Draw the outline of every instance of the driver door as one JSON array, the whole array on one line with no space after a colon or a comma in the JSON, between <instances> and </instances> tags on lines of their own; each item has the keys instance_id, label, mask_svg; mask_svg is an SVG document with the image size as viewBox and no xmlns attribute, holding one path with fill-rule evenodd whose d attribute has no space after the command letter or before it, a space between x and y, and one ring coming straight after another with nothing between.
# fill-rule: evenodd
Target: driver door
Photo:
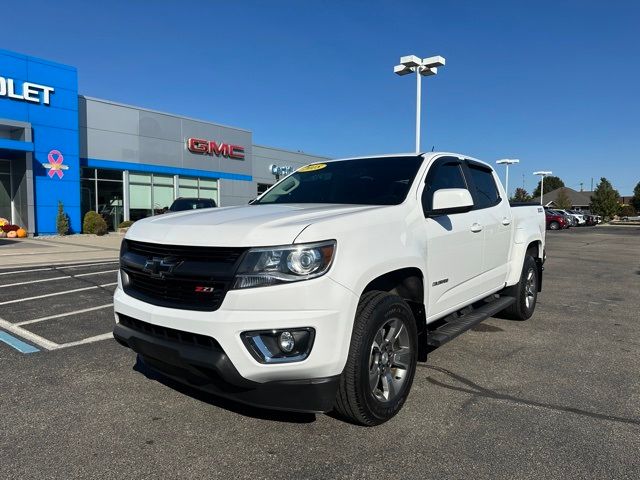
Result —
<instances>
[{"instance_id":1,"label":"driver door","mask_svg":"<svg viewBox=\"0 0 640 480\"><path fill-rule=\"evenodd\" d=\"M467 212L434 216L424 216L424 247L426 252L427 276L425 287L427 291L427 321L457 309L471 298L482 293L483 288L478 279L482 271L483 259L483 235L478 223L477 214L473 209ZM428 170L422 195L423 212L428 212L432 210L433 193L437 190L445 188L469 188L464 176L461 161L454 157L442 157L435 160Z\"/></svg>"}]
</instances>

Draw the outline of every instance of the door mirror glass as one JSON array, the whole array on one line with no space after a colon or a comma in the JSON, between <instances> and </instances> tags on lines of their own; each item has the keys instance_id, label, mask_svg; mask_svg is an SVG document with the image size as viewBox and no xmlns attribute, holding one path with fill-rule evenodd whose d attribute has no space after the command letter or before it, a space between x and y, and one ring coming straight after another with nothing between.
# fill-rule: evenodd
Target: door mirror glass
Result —
<instances>
[{"instance_id":1,"label":"door mirror glass","mask_svg":"<svg viewBox=\"0 0 640 480\"><path fill-rule=\"evenodd\" d=\"M468 189L460 188L447 188L445 189L440 189L434 192L433 196L432 211L427 213L432 216L437 215L443 215L466 212L472 209L474 205L472 197Z\"/></svg>"}]
</instances>

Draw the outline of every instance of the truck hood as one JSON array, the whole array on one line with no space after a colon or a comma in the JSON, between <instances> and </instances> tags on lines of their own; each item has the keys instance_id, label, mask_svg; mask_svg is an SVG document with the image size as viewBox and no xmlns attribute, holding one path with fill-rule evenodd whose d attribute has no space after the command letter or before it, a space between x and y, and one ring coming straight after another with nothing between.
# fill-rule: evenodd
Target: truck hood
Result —
<instances>
[{"instance_id":1,"label":"truck hood","mask_svg":"<svg viewBox=\"0 0 640 480\"><path fill-rule=\"evenodd\" d=\"M164 214L137 221L131 226L126 235L128 239L146 242L180 245L209 246L263 246L291 244L308 225L334 217L354 215L384 207L376 206L324 204L272 204L270 205L252 205L206 209Z\"/></svg>"}]
</instances>

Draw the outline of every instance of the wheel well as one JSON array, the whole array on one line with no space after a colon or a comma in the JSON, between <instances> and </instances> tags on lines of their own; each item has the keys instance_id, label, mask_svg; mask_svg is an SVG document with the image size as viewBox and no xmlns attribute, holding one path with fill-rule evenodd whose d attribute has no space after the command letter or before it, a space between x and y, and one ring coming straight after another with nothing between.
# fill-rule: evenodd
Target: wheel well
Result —
<instances>
[{"instance_id":1,"label":"wheel well","mask_svg":"<svg viewBox=\"0 0 640 480\"><path fill-rule=\"evenodd\" d=\"M533 241L535 242L532 242L527 246L526 255L530 255L535 258L542 258L542 255L540 251L541 243L542 242L537 241Z\"/></svg>"},{"instance_id":2,"label":"wheel well","mask_svg":"<svg viewBox=\"0 0 640 480\"><path fill-rule=\"evenodd\" d=\"M372 280L365 288L362 294L372 290L381 291L385 291L399 296L405 300L411 309L415 320L419 338L418 344L419 346L418 359L421 361L426 361L427 352L426 345L426 317L424 301L424 278L421 270L417 268L409 267L388 272Z\"/></svg>"}]
</instances>

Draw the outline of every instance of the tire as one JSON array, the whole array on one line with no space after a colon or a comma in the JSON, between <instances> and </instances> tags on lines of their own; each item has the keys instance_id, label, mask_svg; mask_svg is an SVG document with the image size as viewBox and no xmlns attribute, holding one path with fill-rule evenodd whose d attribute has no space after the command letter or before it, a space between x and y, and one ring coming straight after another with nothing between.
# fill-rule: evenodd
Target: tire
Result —
<instances>
[{"instance_id":1,"label":"tire","mask_svg":"<svg viewBox=\"0 0 640 480\"><path fill-rule=\"evenodd\" d=\"M538 268L533 257L527 254L524 259L523 268L519 283L505 289L504 296L513 296L516 300L511 306L501 312L501 317L517 320L527 320L533 315L537 301L538 287Z\"/></svg>"},{"instance_id":2,"label":"tire","mask_svg":"<svg viewBox=\"0 0 640 480\"><path fill-rule=\"evenodd\" d=\"M560 225L559 224L558 222L552 221L549 225L549 229L552 230L559 230Z\"/></svg>"},{"instance_id":3,"label":"tire","mask_svg":"<svg viewBox=\"0 0 640 480\"><path fill-rule=\"evenodd\" d=\"M411 309L401 297L380 291L366 292L361 298L356 313L348 358L340 382L334 406L335 411L351 422L366 426L380 425L390 419L400 411L409 393L415 373L418 351L417 328ZM386 342L390 337L394 337L392 342Z\"/></svg>"}]
</instances>

